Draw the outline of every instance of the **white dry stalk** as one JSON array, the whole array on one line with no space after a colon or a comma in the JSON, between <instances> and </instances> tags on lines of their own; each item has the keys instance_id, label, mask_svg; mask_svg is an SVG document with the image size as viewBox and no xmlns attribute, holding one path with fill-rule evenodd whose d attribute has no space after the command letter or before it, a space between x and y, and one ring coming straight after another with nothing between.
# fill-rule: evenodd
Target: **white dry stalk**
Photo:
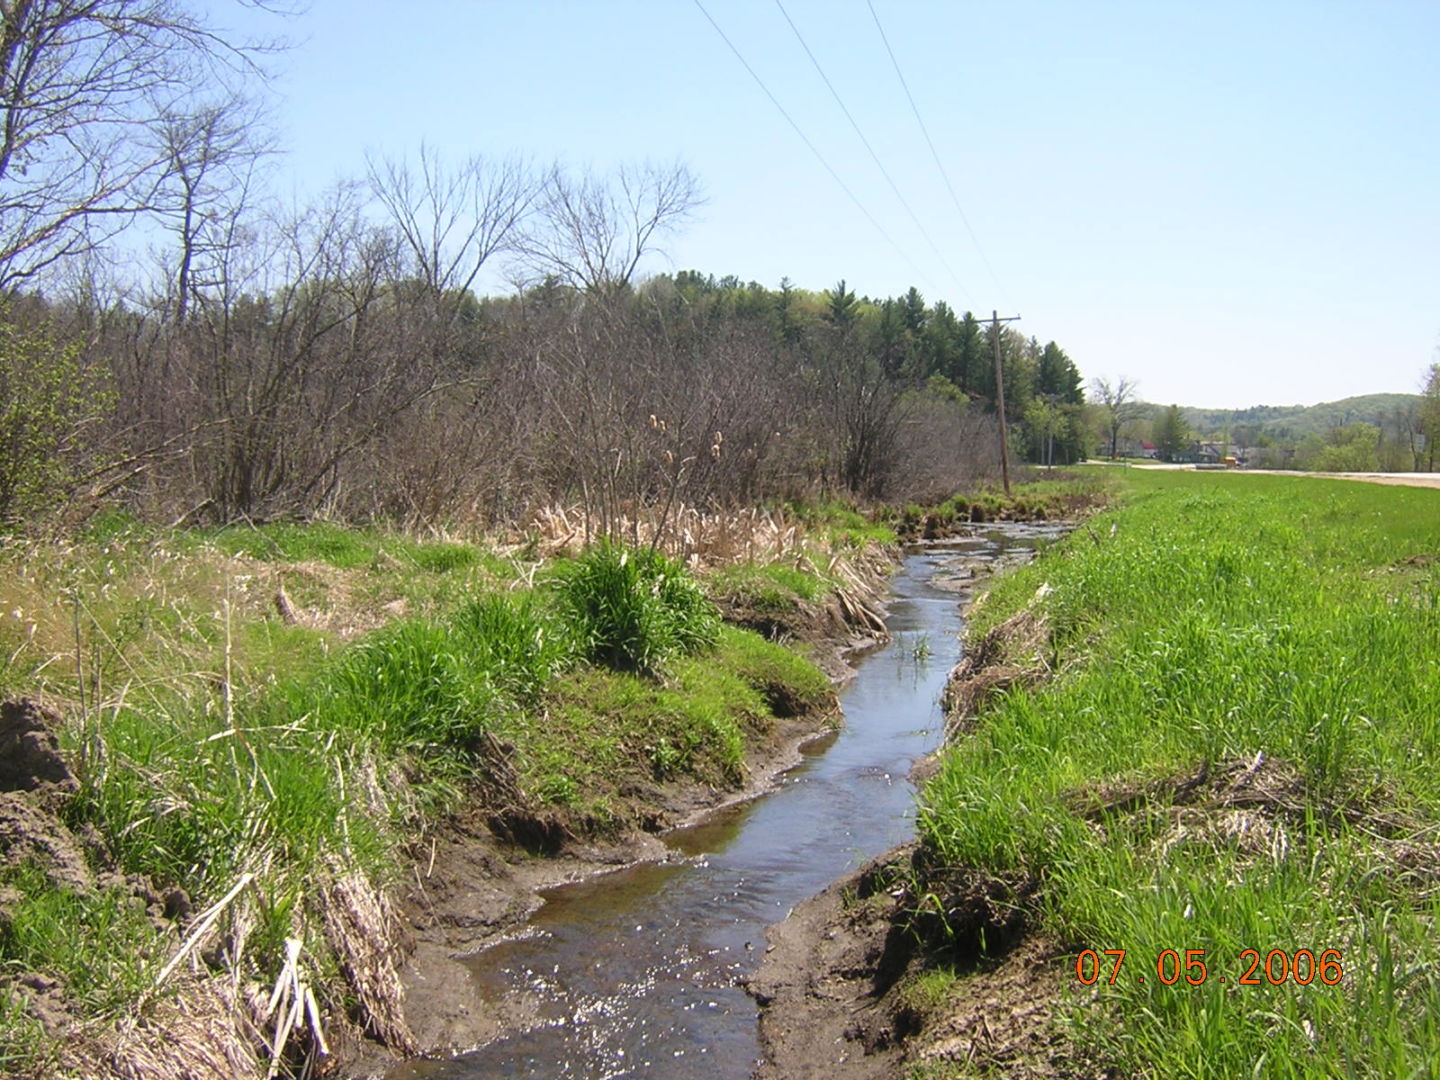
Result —
<instances>
[{"instance_id":1,"label":"white dry stalk","mask_svg":"<svg viewBox=\"0 0 1440 1080\"><path fill-rule=\"evenodd\" d=\"M247 871L226 894L203 913L181 947L158 975L151 989L151 993L159 989L174 970L195 948L208 933L225 909L253 880L254 874Z\"/></svg>"},{"instance_id":2,"label":"white dry stalk","mask_svg":"<svg viewBox=\"0 0 1440 1080\"><path fill-rule=\"evenodd\" d=\"M224 668L223 699L226 727L231 730L235 729L234 718L232 625L232 610L230 598L231 577L227 574L225 580L225 597L223 602L224 624Z\"/></svg>"},{"instance_id":3,"label":"white dry stalk","mask_svg":"<svg viewBox=\"0 0 1440 1080\"><path fill-rule=\"evenodd\" d=\"M266 1077L273 1077L278 1074L283 1054L291 1034L305 1026L307 1021L316 1046L322 1055L329 1055L328 1044L324 1037L320 1013L313 991L303 976L300 960L303 944L298 938L289 937L285 941L286 959L263 1014L264 1020L276 1015L276 1026L271 1045L271 1061Z\"/></svg>"},{"instance_id":4,"label":"white dry stalk","mask_svg":"<svg viewBox=\"0 0 1440 1080\"><path fill-rule=\"evenodd\" d=\"M286 958L262 1017L267 1020L276 1013L277 1006L281 1006L276 1023L275 1033L271 1041L271 1059L266 1077L277 1076L282 1055L295 1019L295 1009L292 1005L298 983L298 962L301 942L294 938L286 938ZM303 1008L303 995L293 1003Z\"/></svg>"}]
</instances>

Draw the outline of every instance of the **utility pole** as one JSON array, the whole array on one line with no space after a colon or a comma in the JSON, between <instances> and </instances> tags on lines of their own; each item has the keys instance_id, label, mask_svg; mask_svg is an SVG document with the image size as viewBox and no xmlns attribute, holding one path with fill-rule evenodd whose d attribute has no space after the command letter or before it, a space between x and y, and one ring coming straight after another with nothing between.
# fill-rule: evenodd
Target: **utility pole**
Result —
<instances>
[{"instance_id":1,"label":"utility pole","mask_svg":"<svg viewBox=\"0 0 1440 1080\"><path fill-rule=\"evenodd\" d=\"M994 349L995 376L1003 484L1007 497L1011 492L1009 468L1008 436L1006 419L1001 350L1000 323L1020 320L1020 315L1002 319L998 315L998 311L992 308L992 337Z\"/></svg>"}]
</instances>

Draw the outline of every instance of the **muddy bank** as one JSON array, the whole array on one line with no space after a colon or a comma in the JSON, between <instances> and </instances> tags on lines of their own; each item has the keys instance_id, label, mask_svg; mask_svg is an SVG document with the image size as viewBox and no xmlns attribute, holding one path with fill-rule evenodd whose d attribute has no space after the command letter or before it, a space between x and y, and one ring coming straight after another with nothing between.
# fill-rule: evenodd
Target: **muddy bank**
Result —
<instances>
[{"instance_id":1,"label":"muddy bank","mask_svg":"<svg viewBox=\"0 0 1440 1080\"><path fill-rule=\"evenodd\" d=\"M499 1012L477 1010L473 974L465 958L504 938L531 917L542 904L541 892L642 864L671 862L677 854L659 838L665 831L697 824L709 815L769 791L777 777L799 762L803 746L834 731L835 713L817 712L782 721L768 740L750 751L747 783L736 789L671 784L650 793L651 831L634 830L609 839L568 838L551 854L500 841L483 817L449 822L419 854L400 900L414 947L400 971L405 989L405 1012L423 1056L438 1057L459 1053L534 1022L524 1003ZM396 1060L379 1047L354 1047L358 1059L345 1072L354 1077L383 1076Z\"/></svg>"},{"instance_id":2,"label":"muddy bank","mask_svg":"<svg viewBox=\"0 0 1440 1080\"><path fill-rule=\"evenodd\" d=\"M940 933L938 910L925 917L912 886L925 871L912 844L872 861L804 903L770 932L764 962L748 988L761 1005L761 1036L766 1058L755 1074L757 1080L888 1080L930 1062L963 1062L980 1073L999 1069L1006 1076L1025 1078L1094 1075L1075 1071L1050 1012L1062 984L1052 945L1026 936L1025 899L1032 883L958 874L932 903L942 910L953 936ZM947 974L937 982L924 974L938 968Z\"/></svg>"}]
</instances>

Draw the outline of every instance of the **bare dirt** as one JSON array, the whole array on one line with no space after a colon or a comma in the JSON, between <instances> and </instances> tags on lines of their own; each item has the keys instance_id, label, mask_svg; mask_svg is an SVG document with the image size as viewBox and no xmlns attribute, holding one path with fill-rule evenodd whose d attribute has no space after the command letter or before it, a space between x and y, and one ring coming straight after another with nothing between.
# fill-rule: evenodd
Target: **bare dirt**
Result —
<instances>
[{"instance_id":1,"label":"bare dirt","mask_svg":"<svg viewBox=\"0 0 1440 1080\"><path fill-rule=\"evenodd\" d=\"M1034 893L1034 883L959 873L952 876L940 899L954 936L941 935L935 919L915 916L917 899L909 890L920 854L910 845L881 856L797 907L788 919L770 929L765 959L748 988L761 1004L760 1027L765 1059L755 1075L758 1080L889 1080L929 1061L965 1062L979 1073L1028 1078L1097 1076L1079 1064L1053 1021L1063 973L1056 948L1028 932L1027 900ZM919 990L918 973L938 966L954 972L956 976L940 997Z\"/></svg>"},{"instance_id":2,"label":"bare dirt","mask_svg":"<svg viewBox=\"0 0 1440 1080\"><path fill-rule=\"evenodd\" d=\"M1316 475L1334 478L1356 480L1385 485L1440 488L1440 473L1421 473L1399 474L1377 473L1355 473L1321 473Z\"/></svg>"},{"instance_id":3,"label":"bare dirt","mask_svg":"<svg viewBox=\"0 0 1440 1080\"><path fill-rule=\"evenodd\" d=\"M78 790L78 782L60 753L57 735L58 717L30 699L0 703L0 868L31 863L41 868L56 887L79 891L86 891L95 884L81 843L56 814L68 797ZM0 920L4 919L5 899L0 895Z\"/></svg>"}]
</instances>

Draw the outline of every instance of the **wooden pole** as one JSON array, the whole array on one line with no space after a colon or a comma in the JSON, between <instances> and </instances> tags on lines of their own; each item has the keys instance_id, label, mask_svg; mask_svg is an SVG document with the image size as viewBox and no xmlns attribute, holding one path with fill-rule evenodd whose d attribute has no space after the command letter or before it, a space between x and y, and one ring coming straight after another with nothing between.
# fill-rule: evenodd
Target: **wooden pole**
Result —
<instances>
[{"instance_id":1,"label":"wooden pole","mask_svg":"<svg viewBox=\"0 0 1440 1080\"><path fill-rule=\"evenodd\" d=\"M994 349L995 380L1003 483L1005 492L1008 497L1011 492L1009 462L1008 438L1003 380L1003 368L1001 352L1000 323L1019 320L1019 315L1002 319L998 315L998 311L992 309L992 337Z\"/></svg>"}]
</instances>

